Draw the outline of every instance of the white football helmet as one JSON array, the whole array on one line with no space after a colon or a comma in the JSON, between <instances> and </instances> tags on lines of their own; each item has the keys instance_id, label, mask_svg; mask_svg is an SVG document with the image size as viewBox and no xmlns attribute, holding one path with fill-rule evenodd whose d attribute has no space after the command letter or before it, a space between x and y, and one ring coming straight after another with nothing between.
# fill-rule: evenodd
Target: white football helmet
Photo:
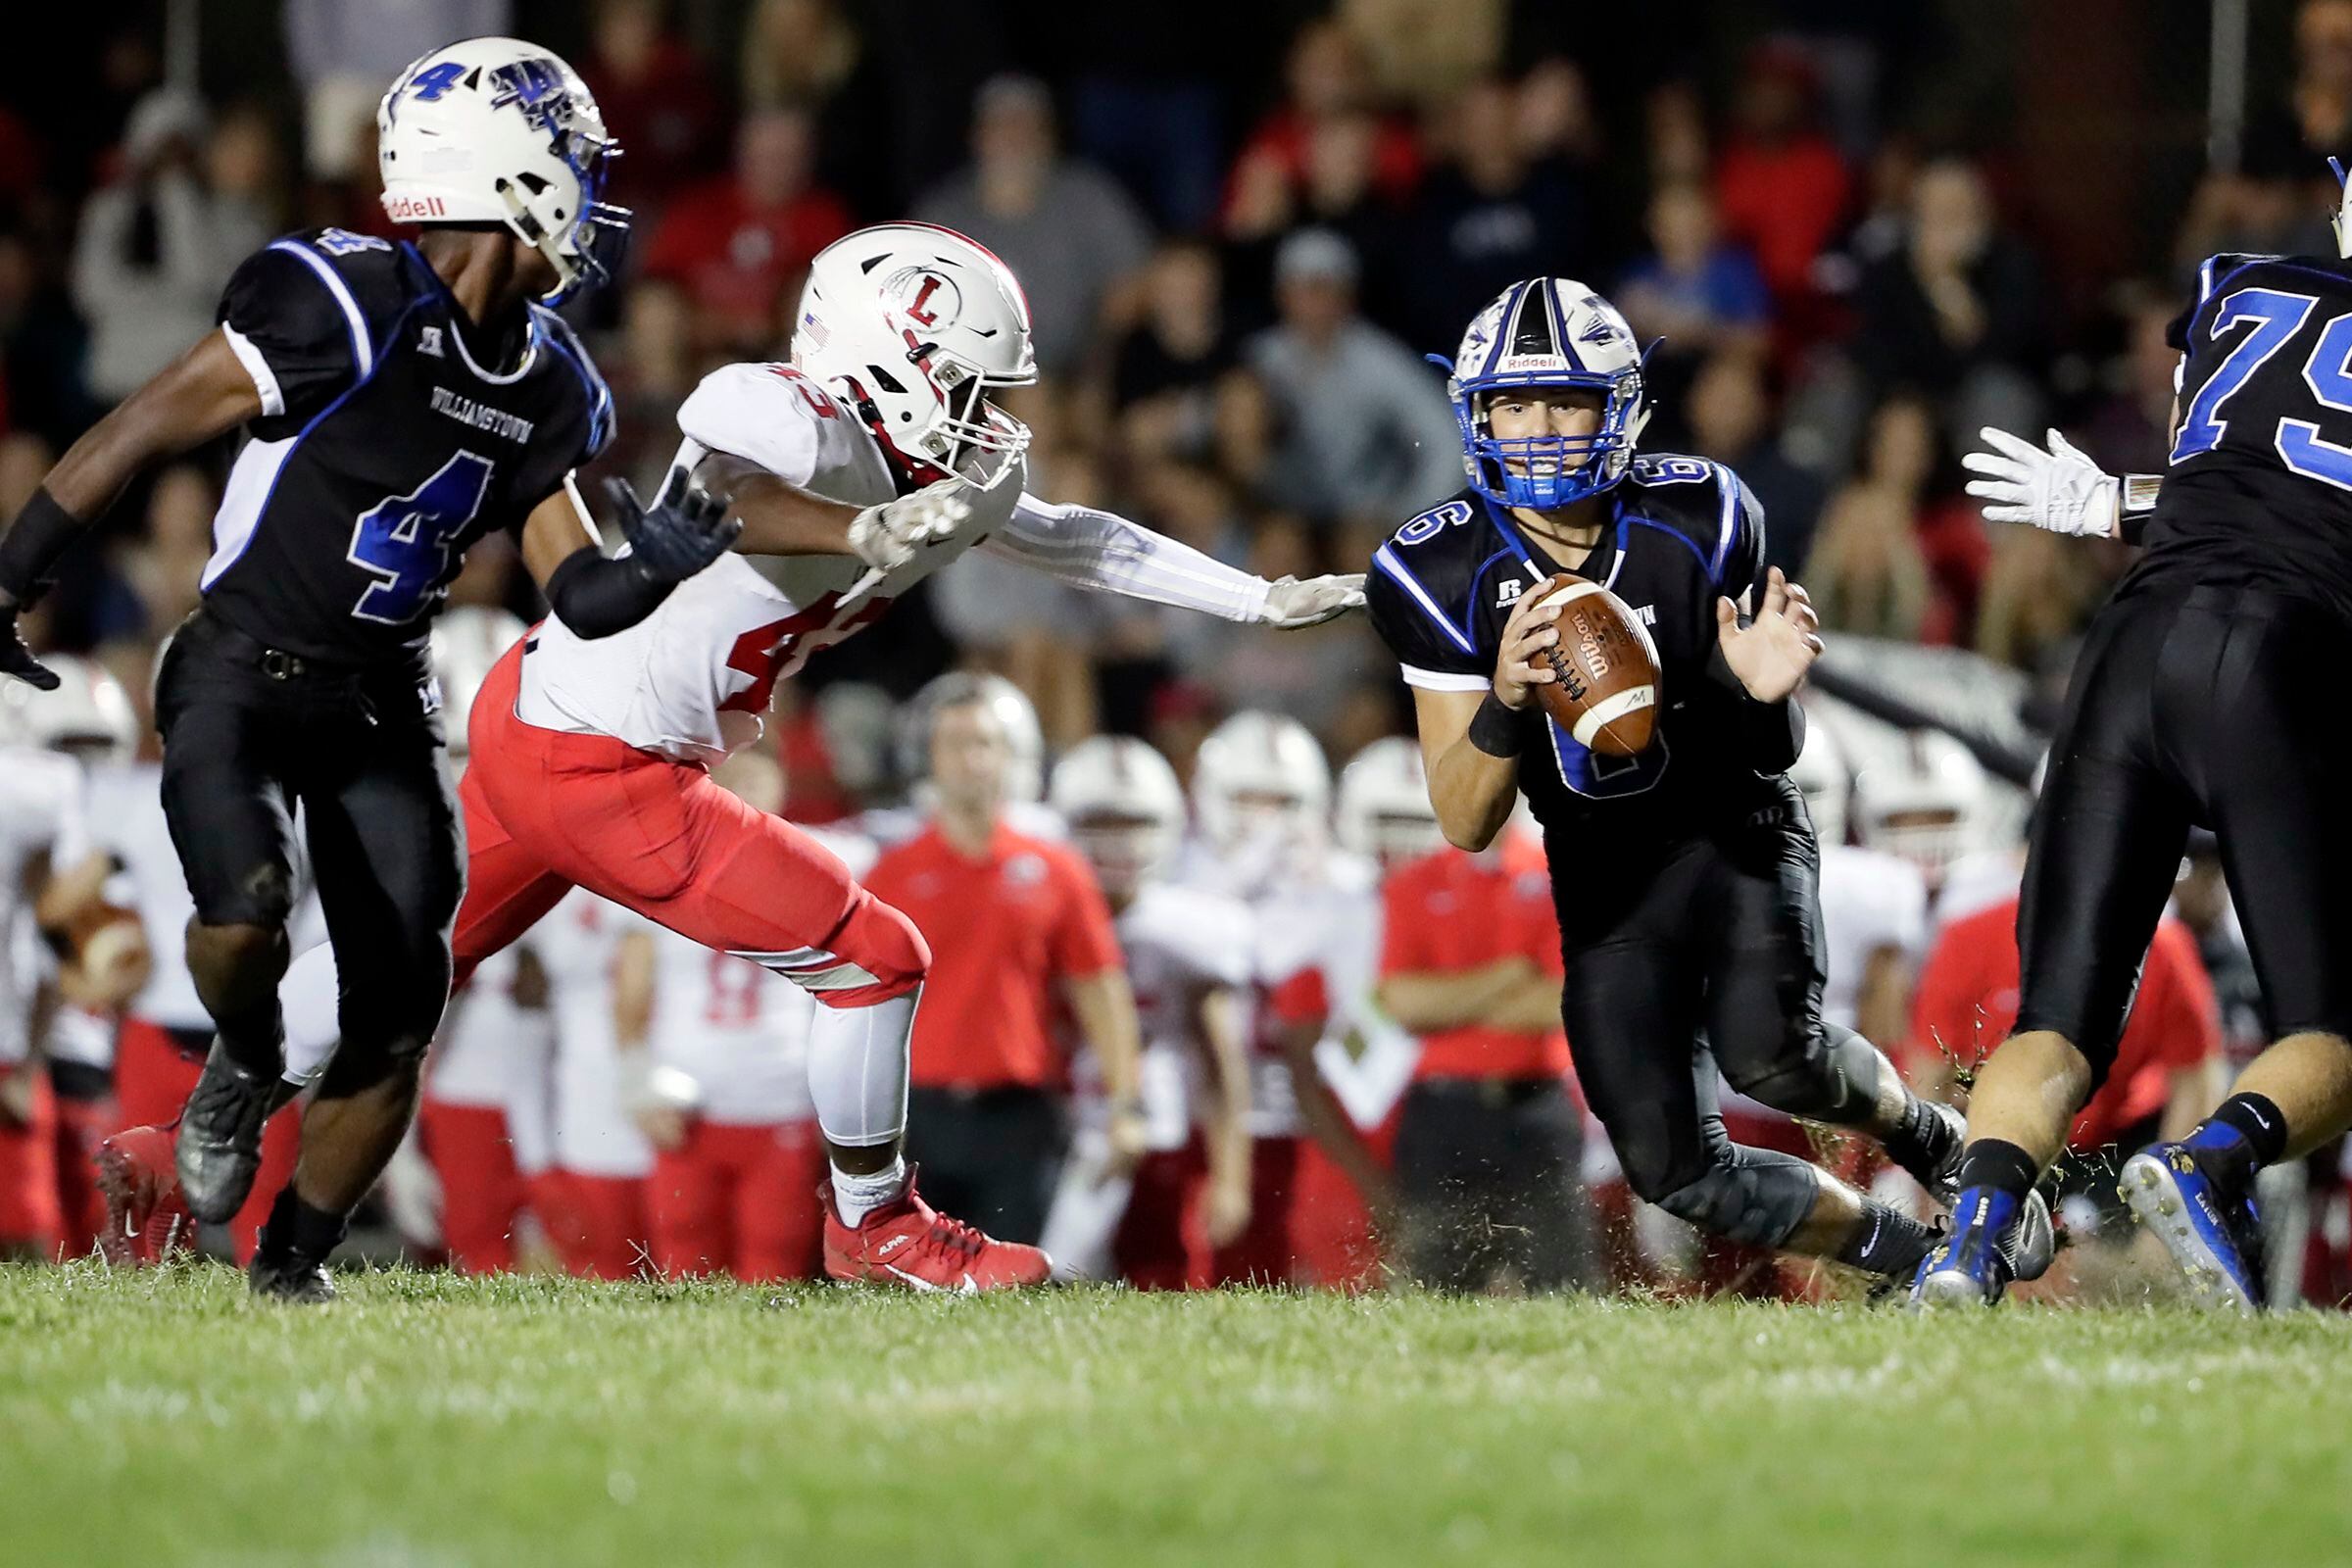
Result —
<instances>
[{"instance_id":1,"label":"white football helmet","mask_svg":"<svg viewBox=\"0 0 2352 1568\"><path fill-rule=\"evenodd\" d=\"M1464 446L1464 466L1472 487L1496 502L1539 510L1554 510L1611 488L1628 473L1648 412L1643 393L1643 353L1620 312L1588 286L1572 279L1541 276L1515 284L1481 310L1467 328L1452 362L1429 356L1449 374L1448 387ZM1597 390L1603 398L1601 426L1591 436L1494 437L1487 416L1493 397L1519 387L1577 387Z\"/></svg>"},{"instance_id":2,"label":"white football helmet","mask_svg":"<svg viewBox=\"0 0 2352 1568\"><path fill-rule=\"evenodd\" d=\"M382 204L389 218L408 224L498 222L544 255L560 278L550 303L610 278L612 249L628 227L628 212L598 200L610 162L620 152L586 85L564 61L540 45L502 36L461 40L425 54L401 74L380 101L377 117Z\"/></svg>"},{"instance_id":3,"label":"white football helmet","mask_svg":"<svg viewBox=\"0 0 2352 1568\"><path fill-rule=\"evenodd\" d=\"M446 612L434 622L430 635L431 662L441 689L449 752L453 759L464 759L468 752L467 729L474 699L494 663L527 632L523 622L509 612L489 607L463 606Z\"/></svg>"},{"instance_id":4,"label":"white football helmet","mask_svg":"<svg viewBox=\"0 0 2352 1568\"><path fill-rule=\"evenodd\" d=\"M1984 847L1991 803L1986 773L1968 748L1948 733L1932 729L1909 732L1897 754L1866 765L1855 775L1850 802L1855 824L1862 845L1905 858L1935 875L1963 856Z\"/></svg>"},{"instance_id":5,"label":"white football helmet","mask_svg":"<svg viewBox=\"0 0 2352 1568\"><path fill-rule=\"evenodd\" d=\"M1131 737L1097 736L1078 744L1054 766L1047 802L1069 826L1072 841L1094 867L1105 894L1114 899L1127 899L1167 864L1180 844L1186 822L1185 797L1172 765L1149 744Z\"/></svg>"},{"instance_id":6,"label":"white football helmet","mask_svg":"<svg viewBox=\"0 0 2352 1568\"><path fill-rule=\"evenodd\" d=\"M1850 795L1855 781L1844 751L1834 730L1816 714L1809 716L1803 750L1788 770L1788 777L1800 788L1819 842L1823 846L1843 845L1847 838Z\"/></svg>"},{"instance_id":7,"label":"white football helmet","mask_svg":"<svg viewBox=\"0 0 2352 1568\"><path fill-rule=\"evenodd\" d=\"M59 688L45 693L24 686L13 725L18 745L70 752L92 761L127 762L137 754L140 720L127 691L105 666L92 660L71 655L45 655L42 662L61 678Z\"/></svg>"},{"instance_id":8,"label":"white football helmet","mask_svg":"<svg viewBox=\"0 0 2352 1568\"><path fill-rule=\"evenodd\" d=\"M987 486L1005 476L1030 442L1030 430L989 400L991 389L1033 383L1037 378L1028 303L1017 279L992 252L965 236L935 224L902 221L861 228L827 247L812 260L791 339L794 366L842 392L866 415L880 438L905 458Z\"/></svg>"},{"instance_id":9,"label":"white football helmet","mask_svg":"<svg viewBox=\"0 0 2352 1568\"><path fill-rule=\"evenodd\" d=\"M1227 718L1202 741L1197 755L1193 783L1194 806L1203 835L1214 850L1230 856L1258 841L1290 847L1313 844L1320 839L1330 800L1331 776L1323 752L1310 733L1295 719L1269 712L1249 710Z\"/></svg>"},{"instance_id":10,"label":"white football helmet","mask_svg":"<svg viewBox=\"0 0 2352 1568\"><path fill-rule=\"evenodd\" d=\"M897 749L900 771L917 804L928 804L931 767L931 734L934 718L942 708L973 702L985 703L996 712L1006 733L1013 760L1006 785L1007 804L1038 803L1044 787L1044 740L1034 706L1017 685L999 674L953 670L928 682L902 710Z\"/></svg>"},{"instance_id":11,"label":"white football helmet","mask_svg":"<svg viewBox=\"0 0 2352 1568\"><path fill-rule=\"evenodd\" d=\"M1446 843L1429 792L1422 753L1416 741L1393 736L1370 743L1343 768L1338 781L1335 825L1340 844L1349 852L1372 859L1387 868L1437 851Z\"/></svg>"}]
</instances>

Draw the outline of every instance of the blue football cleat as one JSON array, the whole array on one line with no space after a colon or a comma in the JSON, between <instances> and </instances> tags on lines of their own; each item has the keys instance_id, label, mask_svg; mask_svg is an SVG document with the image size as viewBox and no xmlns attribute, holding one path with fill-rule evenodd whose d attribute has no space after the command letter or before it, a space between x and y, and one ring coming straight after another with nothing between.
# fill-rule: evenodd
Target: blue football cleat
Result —
<instances>
[{"instance_id":1,"label":"blue football cleat","mask_svg":"<svg viewBox=\"0 0 2352 1568\"><path fill-rule=\"evenodd\" d=\"M2259 1224L2251 1196L2234 1195L2212 1178L2185 1145L2156 1144L2130 1158L2122 1168L2121 1195L2140 1221L2163 1242L2183 1272L2191 1298L2203 1307L2252 1313L2262 1310L2264 1295Z\"/></svg>"},{"instance_id":2,"label":"blue football cleat","mask_svg":"<svg viewBox=\"0 0 2352 1568\"><path fill-rule=\"evenodd\" d=\"M2011 1281L2035 1279L2047 1270L2056 1246L2049 1205L2037 1190L2021 1200L1995 1189L1974 1188L1962 1191L1954 1206L1952 1232L1924 1257L1912 1287L1908 1304L1914 1309L1993 1305Z\"/></svg>"}]
</instances>

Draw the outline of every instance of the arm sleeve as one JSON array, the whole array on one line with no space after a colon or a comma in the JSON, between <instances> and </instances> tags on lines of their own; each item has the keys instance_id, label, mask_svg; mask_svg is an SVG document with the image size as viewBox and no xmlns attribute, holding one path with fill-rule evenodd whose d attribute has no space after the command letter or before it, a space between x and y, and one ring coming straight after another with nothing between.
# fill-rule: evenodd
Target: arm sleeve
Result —
<instances>
[{"instance_id":1,"label":"arm sleeve","mask_svg":"<svg viewBox=\"0 0 2352 1568\"><path fill-rule=\"evenodd\" d=\"M828 394L789 366L742 363L725 366L706 376L680 407L677 417L682 435L708 449L753 462L786 483L803 489L811 482L821 463L824 420L841 421L841 415Z\"/></svg>"},{"instance_id":2,"label":"arm sleeve","mask_svg":"<svg viewBox=\"0 0 2352 1568\"><path fill-rule=\"evenodd\" d=\"M1057 855L1054 862L1064 893L1058 905L1052 941L1054 970L1062 977L1089 978L1122 966L1123 958L1105 901L1090 871L1071 856Z\"/></svg>"},{"instance_id":3,"label":"arm sleeve","mask_svg":"<svg viewBox=\"0 0 2352 1568\"><path fill-rule=\"evenodd\" d=\"M1085 507L1053 505L1023 494L1003 528L984 542L981 549L1030 567L1065 584L1199 611L1232 621L1253 622L1262 616L1269 586L1263 579L1226 565L1186 545L1153 532L1122 516Z\"/></svg>"},{"instance_id":4,"label":"arm sleeve","mask_svg":"<svg viewBox=\"0 0 2352 1568\"><path fill-rule=\"evenodd\" d=\"M1374 629L1399 664L1407 685L1423 689L1479 692L1491 687L1494 660L1481 653L1473 629L1414 564L1411 550L1392 540L1376 550L1365 583L1366 610Z\"/></svg>"},{"instance_id":5,"label":"arm sleeve","mask_svg":"<svg viewBox=\"0 0 2352 1568\"><path fill-rule=\"evenodd\" d=\"M258 388L265 417L307 415L322 407L372 367L372 348L365 316L348 283L320 254L297 239L284 239L263 248L240 265L225 287L217 316L221 331Z\"/></svg>"}]
</instances>

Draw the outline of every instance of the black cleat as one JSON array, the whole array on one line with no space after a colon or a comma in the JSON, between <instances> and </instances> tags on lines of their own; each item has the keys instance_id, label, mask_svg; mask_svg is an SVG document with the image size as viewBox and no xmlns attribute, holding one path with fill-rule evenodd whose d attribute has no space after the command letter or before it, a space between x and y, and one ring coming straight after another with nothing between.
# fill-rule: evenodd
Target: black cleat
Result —
<instances>
[{"instance_id":1,"label":"black cleat","mask_svg":"<svg viewBox=\"0 0 2352 1568\"><path fill-rule=\"evenodd\" d=\"M201 1223L226 1223L245 1204L258 1171L264 1126L276 1103L278 1076L251 1071L231 1061L217 1038L184 1109L175 1146L175 1162L180 1188L190 1213Z\"/></svg>"},{"instance_id":2,"label":"black cleat","mask_svg":"<svg viewBox=\"0 0 2352 1568\"><path fill-rule=\"evenodd\" d=\"M1967 1122L1960 1112L1946 1104L1922 1099L1920 1103L1930 1123L1919 1140L1889 1141L1886 1146L1888 1156L1915 1179L1936 1202L1948 1207L1958 1196L1958 1170L1966 1142Z\"/></svg>"},{"instance_id":3,"label":"black cleat","mask_svg":"<svg viewBox=\"0 0 2352 1568\"><path fill-rule=\"evenodd\" d=\"M334 1301L339 1294L322 1260L292 1252L274 1253L265 1250L257 1252L247 1272L253 1295L293 1304L322 1304Z\"/></svg>"}]
</instances>

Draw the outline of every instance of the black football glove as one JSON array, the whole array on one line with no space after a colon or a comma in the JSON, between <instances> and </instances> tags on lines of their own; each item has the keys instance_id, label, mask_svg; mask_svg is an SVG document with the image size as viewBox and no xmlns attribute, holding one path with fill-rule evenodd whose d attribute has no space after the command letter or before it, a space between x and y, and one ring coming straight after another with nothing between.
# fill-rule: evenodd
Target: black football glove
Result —
<instances>
[{"instance_id":1,"label":"black football glove","mask_svg":"<svg viewBox=\"0 0 2352 1568\"><path fill-rule=\"evenodd\" d=\"M57 689L62 682L59 675L39 662L23 639L17 624L19 612L13 604L0 609L0 673L20 679L39 690L48 691Z\"/></svg>"},{"instance_id":2,"label":"black football glove","mask_svg":"<svg viewBox=\"0 0 2352 1568\"><path fill-rule=\"evenodd\" d=\"M692 486L686 466L673 466L651 508L643 506L625 479L608 479L607 494L619 515L632 560L653 580L667 583L682 582L726 554L742 530L742 519L728 515L727 503Z\"/></svg>"}]
</instances>

